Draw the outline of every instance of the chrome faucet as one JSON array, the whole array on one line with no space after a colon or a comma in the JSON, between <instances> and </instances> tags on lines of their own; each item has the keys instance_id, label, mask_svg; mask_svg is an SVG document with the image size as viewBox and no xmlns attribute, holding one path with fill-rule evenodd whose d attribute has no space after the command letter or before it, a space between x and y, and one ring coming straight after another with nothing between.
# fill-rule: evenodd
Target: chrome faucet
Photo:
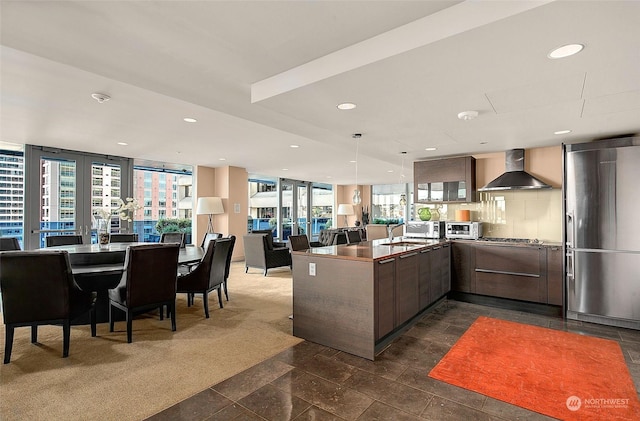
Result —
<instances>
[{"instance_id":1,"label":"chrome faucet","mask_svg":"<svg viewBox=\"0 0 640 421\"><path fill-rule=\"evenodd\" d=\"M393 234L393 229L404 225L404 223L400 223L392 226L391 225L387 225L388 234L389 242L392 242L394 237Z\"/></svg>"}]
</instances>

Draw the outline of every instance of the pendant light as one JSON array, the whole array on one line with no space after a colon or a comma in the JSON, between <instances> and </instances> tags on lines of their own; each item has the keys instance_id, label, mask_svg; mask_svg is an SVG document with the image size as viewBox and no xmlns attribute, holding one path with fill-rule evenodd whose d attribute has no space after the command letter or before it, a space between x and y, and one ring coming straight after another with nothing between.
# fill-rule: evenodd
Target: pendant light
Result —
<instances>
[{"instance_id":1,"label":"pendant light","mask_svg":"<svg viewBox=\"0 0 640 421\"><path fill-rule=\"evenodd\" d=\"M362 201L360 191L358 188L358 161L359 143L359 139L363 136L359 133L356 133L351 136L356 140L356 154L355 158L356 174L356 187L353 194L352 199L352 203L355 205L359 205Z\"/></svg>"},{"instance_id":2,"label":"pendant light","mask_svg":"<svg viewBox=\"0 0 640 421\"><path fill-rule=\"evenodd\" d=\"M404 181L405 176L404 173L404 156L405 156L407 152L403 151L402 153L401 151L402 157L401 171L400 180L400 184L404 184L405 186L405 192L406 190L406 184ZM400 206L406 206L407 202L405 193L401 193L399 203Z\"/></svg>"}]
</instances>

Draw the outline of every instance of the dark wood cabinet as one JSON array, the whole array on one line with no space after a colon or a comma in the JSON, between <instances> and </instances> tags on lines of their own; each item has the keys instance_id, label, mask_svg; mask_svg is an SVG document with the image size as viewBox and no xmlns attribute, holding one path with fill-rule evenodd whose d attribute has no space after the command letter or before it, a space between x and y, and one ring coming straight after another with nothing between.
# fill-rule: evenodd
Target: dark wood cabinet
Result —
<instances>
[{"instance_id":1,"label":"dark wood cabinet","mask_svg":"<svg viewBox=\"0 0 640 421\"><path fill-rule=\"evenodd\" d=\"M477 294L542 303L547 303L547 284L546 251L544 247L523 247L480 245L475 248L475 290Z\"/></svg>"},{"instance_id":2,"label":"dark wood cabinet","mask_svg":"<svg viewBox=\"0 0 640 421\"><path fill-rule=\"evenodd\" d=\"M375 301L376 305L375 328L375 339L378 340L392 331L395 326L395 284L396 262L396 258L388 258L375 262Z\"/></svg>"},{"instance_id":3,"label":"dark wood cabinet","mask_svg":"<svg viewBox=\"0 0 640 421\"><path fill-rule=\"evenodd\" d=\"M441 262L440 278L441 284L441 290L443 294L448 294L451 289L451 272L450 268L451 254L451 249L450 244L443 244L439 252L439 258Z\"/></svg>"},{"instance_id":4,"label":"dark wood cabinet","mask_svg":"<svg viewBox=\"0 0 640 421\"><path fill-rule=\"evenodd\" d=\"M451 288L453 291L469 293L475 293L475 255L474 244L462 242L454 242L451 246L452 263L451 264L451 280L452 284Z\"/></svg>"},{"instance_id":5,"label":"dark wood cabinet","mask_svg":"<svg viewBox=\"0 0 640 421\"><path fill-rule=\"evenodd\" d=\"M414 200L418 203L466 202L476 202L476 167L475 158L468 156L463 157L414 162Z\"/></svg>"},{"instance_id":6,"label":"dark wood cabinet","mask_svg":"<svg viewBox=\"0 0 640 421\"><path fill-rule=\"evenodd\" d=\"M562 306L563 304L563 285L564 281L563 270L563 257L562 248L558 246L547 247L547 270L548 292L548 304Z\"/></svg>"},{"instance_id":7,"label":"dark wood cabinet","mask_svg":"<svg viewBox=\"0 0 640 421\"><path fill-rule=\"evenodd\" d=\"M432 252L431 248L420 250L418 257L419 297L419 308L421 309L425 308L435 300L431 298L430 288L431 272L431 258Z\"/></svg>"},{"instance_id":8,"label":"dark wood cabinet","mask_svg":"<svg viewBox=\"0 0 640 421\"><path fill-rule=\"evenodd\" d=\"M395 293L395 327L400 326L414 316L419 312L419 280L418 273L419 269L418 262L418 251L403 254L397 257L396 262Z\"/></svg>"}]
</instances>

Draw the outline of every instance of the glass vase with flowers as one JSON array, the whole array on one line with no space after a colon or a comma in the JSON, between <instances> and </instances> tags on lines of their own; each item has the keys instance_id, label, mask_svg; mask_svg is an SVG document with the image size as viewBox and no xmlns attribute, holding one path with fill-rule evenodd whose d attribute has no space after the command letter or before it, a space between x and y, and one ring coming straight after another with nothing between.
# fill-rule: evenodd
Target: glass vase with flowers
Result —
<instances>
[{"instance_id":1,"label":"glass vase with flowers","mask_svg":"<svg viewBox=\"0 0 640 421\"><path fill-rule=\"evenodd\" d=\"M123 221L132 222L132 213L141 208L135 198L127 197L124 202L122 199L118 199L119 203L119 207L113 210L108 207L99 208L95 209L95 214L100 218L96 220L97 229L98 243L101 248L107 248L109 243L109 239L111 227L111 219L115 216Z\"/></svg>"}]
</instances>

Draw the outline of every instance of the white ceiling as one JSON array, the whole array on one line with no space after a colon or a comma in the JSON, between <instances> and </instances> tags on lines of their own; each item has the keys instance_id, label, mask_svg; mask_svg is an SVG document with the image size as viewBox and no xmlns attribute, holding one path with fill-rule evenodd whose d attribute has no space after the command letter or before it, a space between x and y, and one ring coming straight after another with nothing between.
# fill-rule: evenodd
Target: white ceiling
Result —
<instances>
[{"instance_id":1,"label":"white ceiling","mask_svg":"<svg viewBox=\"0 0 640 421\"><path fill-rule=\"evenodd\" d=\"M249 173L339 184L353 184L356 180L354 133L363 133L359 142L358 183L398 183L403 170L410 181L412 160L556 145L640 131L640 1L329 1L0 1L1 78L0 141L51 146L152 160L215 167L229 165L245 167ZM546 58L551 49L571 42L587 46L579 55L557 61ZM458 112L477 109L479 118L469 121L458 120ZM356 110L338 111L335 105L348 100L357 104ZM93 92L107 93L113 99L101 104L91 98ZM571 129L570 135L556 136L554 130ZM188 116L199 120L191 125L181 120Z\"/></svg>"}]
</instances>

